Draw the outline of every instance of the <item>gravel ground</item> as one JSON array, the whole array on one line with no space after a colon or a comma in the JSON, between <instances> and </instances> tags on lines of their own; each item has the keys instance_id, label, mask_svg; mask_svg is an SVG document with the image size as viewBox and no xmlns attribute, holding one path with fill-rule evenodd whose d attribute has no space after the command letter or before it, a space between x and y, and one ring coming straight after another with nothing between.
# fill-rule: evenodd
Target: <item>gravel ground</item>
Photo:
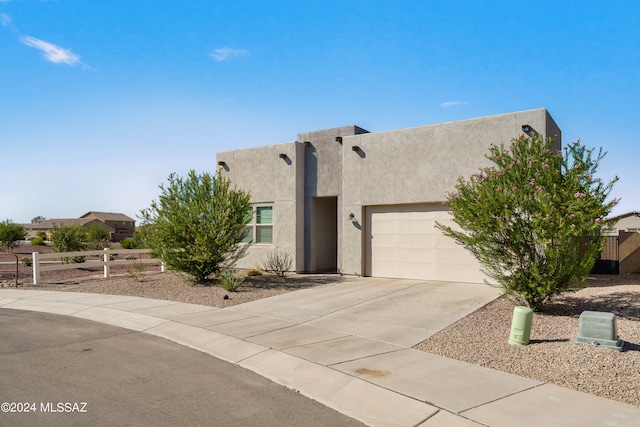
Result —
<instances>
[{"instance_id":1,"label":"gravel ground","mask_svg":"<svg viewBox=\"0 0 640 427\"><path fill-rule=\"evenodd\" d=\"M33 286L30 273L20 274L21 289L46 290L135 296L211 306L222 308L324 284L347 280L338 275L306 275L290 274L284 279L268 274L260 276L245 277L243 283L236 292L228 292L213 281L203 284L195 284L184 275L174 272L161 273L158 268L152 270L148 267L146 272L139 274L121 267L111 269L111 277L104 279L101 269L66 270L41 273L41 284ZM5 280L0 274L0 287L14 287L14 281Z\"/></svg>"},{"instance_id":2,"label":"gravel ground","mask_svg":"<svg viewBox=\"0 0 640 427\"><path fill-rule=\"evenodd\" d=\"M638 406L640 406L640 275L623 276L593 276L586 281L587 288L558 298L542 312L534 314L531 335L531 343L527 346L514 346L508 344L513 308L518 304L506 298L497 299L416 346L419 350L522 376ZM336 275L289 275L285 281L272 275L248 277L237 292L228 292L213 283L197 285L190 282L183 276L174 272L160 273L158 267L147 266L143 274L137 274L129 267L112 268L113 278L103 279L100 268L88 268L42 273L43 284L32 286L31 269L20 265L20 281L26 289L85 292L137 296L213 306L221 308L310 287L349 279ZM613 312L616 316L618 333L625 342L623 353L597 346L572 344L578 331L579 315L585 310ZM10 273L0 272L0 286L8 286L12 278Z\"/></svg>"},{"instance_id":3,"label":"gravel ground","mask_svg":"<svg viewBox=\"0 0 640 427\"><path fill-rule=\"evenodd\" d=\"M473 313L416 346L419 350L526 377L634 405L640 407L640 275L623 276L592 276L586 281L587 288L558 298L542 312L534 314L531 333L531 343L526 346L508 345L513 309L518 304L506 298L500 298ZM618 334L625 343L622 352L592 345L574 345L573 341L577 335L580 315L584 310L613 312L616 316Z\"/></svg>"},{"instance_id":4,"label":"gravel ground","mask_svg":"<svg viewBox=\"0 0 640 427\"><path fill-rule=\"evenodd\" d=\"M167 300L218 307L223 308L297 290L348 279L338 275L307 275L289 274L285 280L274 275L266 274L259 276L245 277L242 286L235 292L228 292L222 288L213 280L203 284L195 284L184 275L174 272L161 273L158 265L146 264L143 271L139 272L132 266L111 266L109 279L104 279L102 266L89 267L89 260L76 269L41 272L41 284L33 286L32 269L19 263L19 284L26 289L83 292L118 295L125 295ZM15 286L15 267L3 263L0 267L0 287ZM27 244L16 247L13 252L20 258L31 257L31 252L38 251L42 253L51 252L51 248L47 246L32 246ZM5 262L15 258L0 255L0 262Z\"/></svg>"}]
</instances>

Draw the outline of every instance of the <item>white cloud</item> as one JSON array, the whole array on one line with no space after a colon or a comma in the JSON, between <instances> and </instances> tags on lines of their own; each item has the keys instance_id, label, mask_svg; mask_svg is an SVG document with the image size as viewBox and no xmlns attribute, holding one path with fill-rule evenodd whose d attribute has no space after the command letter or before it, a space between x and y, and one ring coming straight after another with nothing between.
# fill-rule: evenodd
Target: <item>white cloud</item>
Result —
<instances>
[{"instance_id":1,"label":"white cloud","mask_svg":"<svg viewBox=\"0 0 640 427\"><path fill-rule=\"evenodd\" d=\"M236 57L239 57L248 55L248 51L241 49L221 48L219 49L215 49L213 53L209 54L215 61L220 62Z\"/></svg>"},{"instance_id":2,"label":"white cloud","mask_svg":"<svg viewBox=\"0 0 640 427\"><path fill-rule=\"evenodd\" d=\"M80 57L69 50L63 48L53 44L28 36L22 37L21 42L30 47L41 50L47 60L54 63L62 63L73 66L81 64Z\"/></svg>"},{"instance_id":3,"label":"white cloud","mask_svg":"<svg viewBox=\"0 0 640 427\"><path fill-rule=\"evenodd\" d=\"M3 13L0 13L0 25L5 26L5 27L10 25L12 21L11 17L7 14ZM0 0L1 3L2 0Z\"/></svg>"},{"instance_id":4,"label":"white cloud","mask_svg":"<svg viewBox=\"0 0 640 427\"><path fill-rule=\"evenodd\" d=\"M469 104L468 101L448 101L450 102L445 102L441 103L441 107L446 108L463 105L465 105Z\"/></svg>"}]
</instances>

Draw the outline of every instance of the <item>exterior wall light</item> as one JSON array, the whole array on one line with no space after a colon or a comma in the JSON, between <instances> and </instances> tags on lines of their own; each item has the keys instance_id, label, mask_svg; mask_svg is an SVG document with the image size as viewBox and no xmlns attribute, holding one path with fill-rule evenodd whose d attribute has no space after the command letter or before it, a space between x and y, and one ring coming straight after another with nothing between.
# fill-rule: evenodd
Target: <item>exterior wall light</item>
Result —
<instances>
[{"instance_id":1,"label":"exterior wall light","mask_svg":"<svg viewBox=\"0 0 640 427\"><path fill-rule=\"evenodd\" d=\"M540 136L540 134L533 128L530 125L527 124L523 125L522 126L522 132L533 138L539 138Z\"/></svg>"},{"instance_id":2,"label":"exterior wall light","mask_svg":"<svg viewBox=\"0 0 640 427\"><path fill-rule=\"evenodd\" d=\"M279 156L279 158L283 159L287 159L287 155L284 153L280 153Z\"/></svg>"},{"instance_id":3,"label":"exterior wall light","mask_svg":"<svg viewBox=\"0 0 640 427\"><path fill-rule=\"evenodd\" d=\"M359 146L352 146L352 150L357 153L359 153L361 149Z\"/></svg>"},{"instance_id":4,"label":"exterior wall light","mask_svg":"<svg viewBox=\"0 0 640 427\"><path fill-rule=\"evenodd\" d=\"M220 161L216 164L218 164L218 166L225 168L227 167L227 165L224 161Z\"/></svg>"}]
</instances>

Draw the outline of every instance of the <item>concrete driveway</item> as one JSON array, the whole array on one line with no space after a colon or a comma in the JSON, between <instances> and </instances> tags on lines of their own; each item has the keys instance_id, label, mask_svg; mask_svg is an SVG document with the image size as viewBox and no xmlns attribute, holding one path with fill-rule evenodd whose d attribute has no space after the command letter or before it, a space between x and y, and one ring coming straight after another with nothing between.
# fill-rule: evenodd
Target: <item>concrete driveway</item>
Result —
<instances>
[{"instance_id":1,"label":"concrete driveway","mask_svg":"<svg viewBox=\"0 0 640 427\"><path fill-rule=\"evenodd\" d=\"M7 289L0 289L0 308L50 312L96 321L168 339L248 369L371 426L470 427L520 427L524 418L531 427L557 426L560 419L563 427L583 427L587 425L636 426L640 415L639 408L514 375L418 351L411 347L498 296L498 291L485 285L475 284L367 278L320 286L223 309L134 297ZM135 372L125 371L120 381L135 377ZM160 396L162 402L171 402L170 398ZM136 346L131 341L123 347Z\"/></svg>"}]
</instances>

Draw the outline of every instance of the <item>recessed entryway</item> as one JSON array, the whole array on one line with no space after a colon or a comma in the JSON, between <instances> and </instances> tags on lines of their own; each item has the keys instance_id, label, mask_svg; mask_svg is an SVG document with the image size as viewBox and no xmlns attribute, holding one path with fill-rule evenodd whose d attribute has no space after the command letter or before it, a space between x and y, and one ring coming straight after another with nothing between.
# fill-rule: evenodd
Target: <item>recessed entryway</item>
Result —
<instances>
[{"instance_id":1,"label":"recessed entryway","mask_svg":"<svg viewBox=\"0 0 640 427\"><path fill-rule=\"evenodd\" d=\"M316 197L312 199L312 231L311 242L312 246L311 263L311 271L316 272L336 272L337 270L337 197Z\"/></svg>"}]
</instances>

